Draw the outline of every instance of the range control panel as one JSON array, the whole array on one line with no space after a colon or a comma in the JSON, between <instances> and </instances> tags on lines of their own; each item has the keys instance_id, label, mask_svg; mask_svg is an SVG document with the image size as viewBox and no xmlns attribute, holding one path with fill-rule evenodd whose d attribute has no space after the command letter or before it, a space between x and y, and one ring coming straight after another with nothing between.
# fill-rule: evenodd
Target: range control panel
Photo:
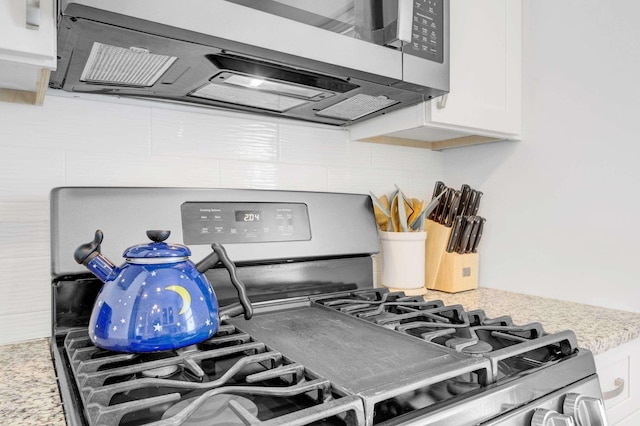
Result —
<instances>
[{"instance_id":1,"label":"range control panel","mask_svg":"<svg viewBox=\"0 0 640 426\"><path fill-rule=\"evenodd\" d=\"M184 202L181 207L184 244L238 243L267 242L298 241L311 240L311 233L307 205L303 203L238 202Z\"/></svg>"}]
</instances>

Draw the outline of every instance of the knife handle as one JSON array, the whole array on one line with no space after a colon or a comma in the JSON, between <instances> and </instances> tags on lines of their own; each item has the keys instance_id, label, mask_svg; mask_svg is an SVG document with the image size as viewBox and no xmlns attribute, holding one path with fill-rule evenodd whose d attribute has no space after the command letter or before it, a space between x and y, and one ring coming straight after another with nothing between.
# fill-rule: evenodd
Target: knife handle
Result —
<instances>
[{"instance_id":1,"label":"knife handle","mask_svg":"<svg viewBox=\"0 0 640 426\"><path fill-rule=\"evenodd\" d=\"M474 205L472 214L475 215L476 215L479 209L480 201L483 194L482 192L478 191L477 190L476 196L474 201Z\"/></svg>"},{"instance_id":2,"label":"knife handle","mask_svg":"<svg viewBox=\"0 0 640 426\"><path fill-rule=\"evenodd\" d=\"M465 223L463 232L461 234L459 243L457 249L457 253L462 254L466 252L473 227L474 226L475 218L474 216L468 216Z\"/></svg>"},{"instance_id":3,"label":"knife handle","mask_svg":"<svg viewBox=\"0 0 640 426\"><path fill-rule=\"evenodd\" d=\"M463 226L465 220L464 216L456 216L454 221L449 239L447 246L446 251L450 253L456 250L460 235L461 230Z\"/></svg>"},{"instance_id":4,"label":"knife handle","mask_svg":"<svg viewBox=\"0 0 640 426\"><path fill-rule=\"evenodd\" d=\"M444 223L446 227L451 227L454 221L454 219L457 215L457 211L460 203L461 191L455 190L454 189L452 199L448 206L449 210L446 216L445 223Z\"/></svg>"},{"instance_id":5,"label":"knife handle","mask_svg":"<svg viewBox=\"0 0 640 426\"><path fill-rule=\"evenodd\" d=\"M444 183L440 181L436 181L434 189L434 193L432 197L432 200L439 196L446 187ZM438 203L438 204L434 210L429 214L428 218L432 220L437 222L437 217L440 207L443 202L443 199L444 195L439 198Z\"/></svg>"},{"instance_id":6,"label":"knife handle","mask_svg":"<svg viewBox=\"0 0 640 426\"><path fill-rule=\"evenodd\" d=\"M435 221L443 225L446 215L446 210L451 194L450 188L445 187L446 193L440 197L440 201L436 210Z\"/></svg>"},{"instance_id":7,"label":"knife handle","mask_svg":"<svg viewBox=\"0 0 640 426\"><path fill-rule=\"evenodd\" d=\"M482 234L484 226L486 219L481 217L480 220L480 224L479 222L477 234L472 246L471 251L474 253L476 253Z\"/></svg>"},{"instance_id":8,"label":"knife handle","mask_svg":"<svg viewBox=\"0 0 640 426\"><path fill-rule=\"evenodd\" d=\"M467 184L463 184L461 187L460 191L461 193L461 197L458 209L458 215L463 215L465 214L465 210L468 204L471 191L471 187Z\"/></svg>"},{"instance_id":9,"label":"knife handle","mask_svg":"<svg viewBox=\"0 0 640 426\"><path fill-rule=\"evenodd\" d=\"M469 241L465 250L465 253L469 253L471 252L477 238L480 223L481 223L480 217L476 216L475 217L474 222L469 239Z\"/></svg>"}]
</instances>

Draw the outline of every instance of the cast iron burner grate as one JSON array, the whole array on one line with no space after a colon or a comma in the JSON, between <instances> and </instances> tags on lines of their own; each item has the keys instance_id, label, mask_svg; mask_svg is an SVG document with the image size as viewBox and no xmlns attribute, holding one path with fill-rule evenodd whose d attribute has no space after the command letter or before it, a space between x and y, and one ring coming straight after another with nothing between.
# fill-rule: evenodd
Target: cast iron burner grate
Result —
<instances>
[{"instance_id":1,"label":"cast iron burner grate","mask_svg":"<svg viewBox=\"0 0 640 426\"><path fill-rule=\"evenodd\" d=\"M453 305L445 306L441 300L426 301L421 297L405 296L404 292L392 292L387 289L377 288L343 293L314 298L315 302L353 316L439 345L448 347L465 354L489 358L492 365L492 374L488 382L494 382L517 375L523 372L552 364L573 354L578 350L577 340L574 332L568 331L552 334L545 333L541 324L537 322L524 325L516 325L508 315L495 318L488 318L483 310L465 311L462 305Z\"/></svg>"},{"instance_id":2,"label":"cast iron burner grate","mask_svg":"<svg viewBox=\"0 0 640 426\"><path fill-rule=\"evenodd\" d=\"M178 350L149 354L131 354L108 352L93 346L85 329L70 331L63 342L85 409L85 413L91 425L116 425L139 424L155 425L206 424L211 415L228 417L229 424L294 425L322 424L323 419L334 417L343 425L357 425L365 423L362 402L358 397L345 395L332 388L328 380L316 376L300 365L285 358L281 353L272 350L231 325L223 324L214 337L200 344Z\"/></svg>"}]
</instances>

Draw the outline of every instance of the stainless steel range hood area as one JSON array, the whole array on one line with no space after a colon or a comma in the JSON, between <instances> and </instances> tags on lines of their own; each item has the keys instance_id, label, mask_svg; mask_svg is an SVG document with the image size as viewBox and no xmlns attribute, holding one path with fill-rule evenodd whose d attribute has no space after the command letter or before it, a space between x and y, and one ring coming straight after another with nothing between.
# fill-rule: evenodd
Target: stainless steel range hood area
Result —
<instances>
[{"instance_id":1,"label":"stainless steel range hood area","mask_svg":"<svg viewBox=\"0 0 640 426\"><path fill-rule=\"evenodd\" d=\"M198 106L255 113L340 126L344 126L419 103L448 92L448 59L442 64L436 64L447 74L436 78L437 84L429 85L412 83L404 79L339 65L293 54L280 48L272 49L240 41L237 36L227 39L218 36L216 31L199 32L185 26L168 25L166 19L156 19L164 1L154 3L147 19L141 19L141 13L115 13L112 2L103 3L109 10L99 9L90 1L60 2L59 7L58 42L58 65L50 80L50 87L76 93L102 94L190 104ZM200 13L194 7L204 2L188 1L184 7L186 16ZM246 17L234 15L233 19L241 23ZM375 46L387 52L394 48ZM219 4L228 2L220 0L211 0ZM332 32L330 40L338 40Z\"/></svg>"}]
</instances>

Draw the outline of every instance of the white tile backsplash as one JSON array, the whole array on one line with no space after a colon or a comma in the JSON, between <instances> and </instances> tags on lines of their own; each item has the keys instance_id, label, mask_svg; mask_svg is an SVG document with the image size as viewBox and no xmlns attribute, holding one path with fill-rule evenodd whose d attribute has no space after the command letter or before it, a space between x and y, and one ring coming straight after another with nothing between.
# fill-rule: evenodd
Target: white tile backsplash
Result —
<instances>
[{"instance_id":1,"label":"white tile backsplash","mask_svg":"<svg viewBox=\"0 0 640 426\"><path fill-rule=\"evenodd\" d=\"M247 188L270 189L297 190L327 191L327 166L314 166L294 164L253 162L230 160L220 160L220 186L230 188Z\"/></svg>"},{"instance_id":2,"label":"white tile backsplash","mask_svg":"<svg viewBox=\"0 0 640 426\"><path fill-rule=\"evenodd\" d=\"M278 126L273 122L226 115L214 115L210 113L199 113L176 111L161 109L153 109L151 122L152 152L159 155L184 155L214 158L225 158L261 161L276 161L278 156Z\"/></svg>"},{"instance_id":3,"label":"white tile backsplash","mask_svg":"<svg viewBox=\"0 0 640 426\"><path fill-rule=\"evenodd\" d=\"M0 103L0 272L4 278L0 282L0 329L9 331L0 334L0 344L50 335L49 216L48 194L51 188L64 185L91 186L177 186L253 188L367 193L371 189L375 194L389 193L396 182L411 196L430 194L435 180L442 179L442 154L420 149L350 141L348 131L340 128L188 107L156 107L148 102L110 102L92 97L76 98L50 91L42 107Z\"/></svg>"},{"instance_id":4,"label":"white tile backsplash","mask_svg":"<svg viewBox=\"0 0 640 426\"><path fill-rule=\"evenodd\" d=\"M112 152L149 153L151 109L144 107L116 104L107 102L83 101L65 97L48 96L43 107L5 103L0 103L0 140L3 146L17 146L21 148L32 147L40 149L47 148L66 151L93 152Z\"/></svg>"}]
</instances>

